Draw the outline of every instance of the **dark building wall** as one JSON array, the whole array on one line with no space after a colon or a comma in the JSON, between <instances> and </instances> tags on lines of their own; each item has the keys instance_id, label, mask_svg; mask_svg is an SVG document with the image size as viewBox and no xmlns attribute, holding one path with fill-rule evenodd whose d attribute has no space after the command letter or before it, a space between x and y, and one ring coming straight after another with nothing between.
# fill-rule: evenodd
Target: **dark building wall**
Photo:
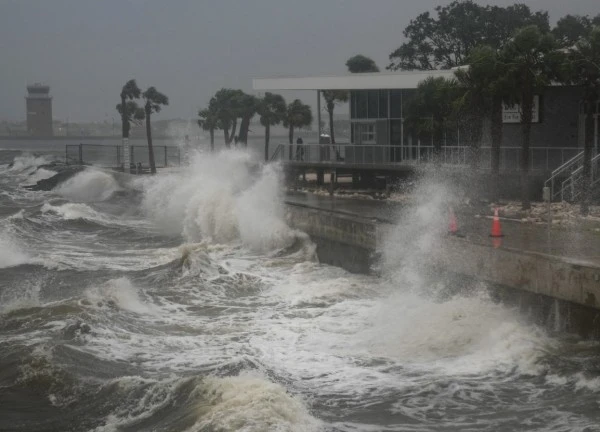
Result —
<instances>
[{"instance_id":1,"label":"dark building wall","mask_svg":"<svg viewBox=\"0 0 600 432\"><path fill-rule=\"evenodd\" d=\"M36 136L53 136L52 117L52 109L51 98L26 98L27 122L27 128L31 135Z\"/></svg>"},{"instance_id":2,"label":"dark building wall","mask_svg":"<svg viewBox=\"0 0 600 432\"><path fill-rule=\"evenodd\" d=\"M581 99L583 90L578 87L548 87L540 96L540 122L532 125L531 132L531 146L536 147L578 147L582 141L579 132L579 103ZM393 90L363 90L351 91L351 122L376 118L383 119L394 119L389 124L390 132L386 131L384 137L388 144L398 145L400 141L400 119L402 115L407 116L411 101L415 93L415 89ZM503 123L503 147L520 147L522 142L522 128L520 123ZM446 136L448 145L458 145L457 127L453 126L448 128ZM468 145L469 130L461 128L460 135L460 145ZM412 134L415 141L417 135L412 133L409 125L405 123L404 134L404 144L408 145L408 136ZM429 136L420 136L422 143L431 144ZM377 145L385 144L377 138ZM484 145L489 145L488 140L484 138ZM389 105L382 109L382 105L388 103L389 98ZM382 132L379 128L378 135Z\"/></svg>"},{"instance_id":3,"label":"dark building wall","mask_svg":"<svg viewBox=\"0 0 600 432\"><path fill-rule=\"evenodd\" d=\"M531 145L538 147L579 147L579 133L578 129L579 119L579 104L584 90L579 87L549 87L540 96L540 122L531 125ZM517 123L511 124L504 123L503 128L503 136L502 147L521 146L522 140L522 125Z\"/></svg>"}]
</instances>

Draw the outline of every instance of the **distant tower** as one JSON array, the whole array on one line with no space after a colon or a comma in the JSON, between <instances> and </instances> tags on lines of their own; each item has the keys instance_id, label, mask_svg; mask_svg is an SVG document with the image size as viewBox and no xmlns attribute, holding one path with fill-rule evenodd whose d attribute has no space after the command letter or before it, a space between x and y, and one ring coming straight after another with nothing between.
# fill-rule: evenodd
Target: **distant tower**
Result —
<instances>
[{"instance_id":1,"label":"distant tower","mask_svg":"<svg viewBox=\"0 0 600 432\"><path fill-rule=\"evenodd\" d=\"M50 86L37 84L27 86L28 95L26 97L27 125L28 132L33 136L53 136L52 115L52 98L49 94Z\"/></svg>"}]
</instances>

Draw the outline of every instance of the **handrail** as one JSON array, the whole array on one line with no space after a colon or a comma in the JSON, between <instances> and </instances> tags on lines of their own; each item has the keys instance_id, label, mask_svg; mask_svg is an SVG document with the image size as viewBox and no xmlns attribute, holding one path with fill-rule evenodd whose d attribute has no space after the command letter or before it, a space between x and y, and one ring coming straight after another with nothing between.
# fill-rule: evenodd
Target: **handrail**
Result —
<instances>
[{"instance_id":1,"label":"handrail","mask_svg":"<svg viewBox=\"0 0 600 432\"><path fill-rule=\"evenodd\" d=\"M555 195L554 189L554 185L555 179L569 169L574 165L579 163L583 158L583 150L569 160L558 167L552 171L551 176L545 181L544 186L550 187L550 195L553 199L558 195L558 191ZM560 192L561 196L561 201L563 196L563 187L562 183Z\"/></svg>"},{"instance_id":2,"label":"handrail","mask_svg":"<svg viewBox=\"0 0 600 432\"><path fill-rule=\"evenodd\" d=\"M572 173L569 177L562 182L560 190L555 194L551 195L553 199L560 194L561 200L564 201L566 193L570 191L569 198L571 201L575 201L582 191L576 187L577 183L581 182L583 174L583 164L575 170ZM600 178L594 179L597 166L600 159L600 153L594 156L591 161L591 177L592 177L590 186L592 187L600 181Z\"/></svg>"},{"instance_id":3,"label":"handrail","mask_svg":"<svg viewBox=\"0 0 600 432\"><path fill-rule=\"evenodd\" d=\"M328 144L307 143L302 145L281 143L276 150L271 160L281 157L281 152L286 153L285 148L289 148L290 159L285 163L334 163L360 165L415 165L435 161L455 166L466 165L470 162L470 156L474 148L470 146L449 145L438 148L433 145L390 145L338 143L334 145ZM529 151L531 163L531 170L550 170L556 162L565 165L565 159L580 150L575 147L531 147ZM500 150L500 162L502 170L518 169L522 151L520 146L502 146ZM481 153L479 168L488 170L492 148L488 146L482 146L478 148ZM566 162L571 161L572 157Z\"/></svg>"},{"instance_id":4,"label":"handrail","mask_svg":"<svg viewBox=\"0 0 600 432\"><path fill-rule=\"evenodd\" d=\"M270 161L274 161L279 154L282 150L283 148L283 144L279 144L276 148L275 152L273 154L270 159Z\"/></svg>"}]
</instances>

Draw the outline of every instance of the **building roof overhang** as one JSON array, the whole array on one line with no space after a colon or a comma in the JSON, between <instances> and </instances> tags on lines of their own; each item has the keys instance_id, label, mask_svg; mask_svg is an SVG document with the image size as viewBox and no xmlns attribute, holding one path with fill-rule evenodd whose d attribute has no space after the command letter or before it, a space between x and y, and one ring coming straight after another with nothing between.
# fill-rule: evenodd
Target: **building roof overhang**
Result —
<instances>
[{"instance_id":1,"label":"building roof overhang","mask_svg":"<svg viewBox=\"0 0 600 432\"><path fill-rule=\"evenodd\" d=\"M349 90L372 89L415 89L419 83L429 77L436 77L453 78L455 70L435 70L433 71L422 71L387 73L362 73L331 76L293 77L265 78L257 78L253 79L253 89L257 91L282 90Z\"/></svg>"}]
</instances>

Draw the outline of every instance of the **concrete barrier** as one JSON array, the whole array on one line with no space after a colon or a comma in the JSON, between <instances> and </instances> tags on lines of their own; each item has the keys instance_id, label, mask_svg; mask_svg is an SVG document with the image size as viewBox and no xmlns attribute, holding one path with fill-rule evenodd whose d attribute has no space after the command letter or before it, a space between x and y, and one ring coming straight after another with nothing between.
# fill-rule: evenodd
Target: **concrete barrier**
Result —
<instances>
[{"instance_id":1,"label":"concrete barrier","mask_svg":"<svg viewBox=\"0 0 600 432\"><path fill-rule=\"evenodd\" d=\"M501 300L518 304L523 308L537 309L542 323L558 310L562 311L564 329L576 331L581 334L600 336L600 265L539 253L475 243L466 239L449 237L443 240L442 249L451 253L434 254L428 264L436 266L440 272L447 272L486 282L495 288L496 297ZM354 272L368 273L376 258L378 250L393 228L391 224L347 214L300 205L288 204L286 214L289 225L307 233L317 245L317 254L322 262L342 267Z\"/></svg>"}]
</instances>

